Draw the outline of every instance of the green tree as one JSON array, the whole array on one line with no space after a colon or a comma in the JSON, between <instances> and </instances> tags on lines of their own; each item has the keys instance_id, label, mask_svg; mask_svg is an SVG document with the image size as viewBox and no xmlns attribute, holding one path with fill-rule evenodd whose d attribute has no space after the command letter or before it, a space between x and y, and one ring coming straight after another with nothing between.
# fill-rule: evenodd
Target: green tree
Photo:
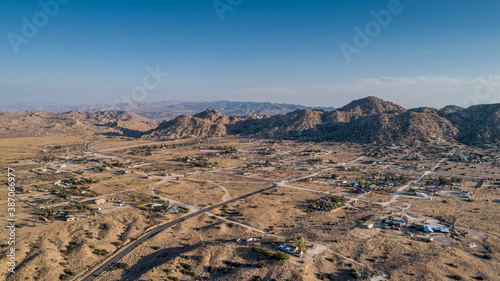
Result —
<instances>
[{"instance_id":1,"label":"green tree","mask_svg":"<svg viewBox=\"0 0 500 281\"><path fill-rule=\"evenodd\" d=\"M299 250L300 251L304 252L306 248L306 241L304 237L300 237L299 240L298 246Z\"/></svg>"}]
</instances>

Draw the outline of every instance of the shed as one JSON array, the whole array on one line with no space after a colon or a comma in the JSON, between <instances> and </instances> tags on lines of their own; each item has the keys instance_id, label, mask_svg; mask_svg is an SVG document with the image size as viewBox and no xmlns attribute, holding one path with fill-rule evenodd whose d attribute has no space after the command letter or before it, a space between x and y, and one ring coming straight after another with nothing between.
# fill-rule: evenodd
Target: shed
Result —
<instances>
[{"instance_id":1,"label":"shed","mask_svg":"<svg viewBox=\"0 0 500 281\"><path fill-rule=\"evenodd\" d=\"M70 214L69 214L65 216L65 220L68 221L73 221L78 219L74 216L75 215Z\"/></svg>"},{"instance_id":2,"label":"shed","mask_svg":"<svg viewBox=\"0 0 500 281\"><path fill-rule=\"evenodd\" d=\"M439 226L431 225L424 225L424 227L423 228L425 232L431 232L438 231L442 233L449 233L449 228Z\"/></svg>"}]
</instances>

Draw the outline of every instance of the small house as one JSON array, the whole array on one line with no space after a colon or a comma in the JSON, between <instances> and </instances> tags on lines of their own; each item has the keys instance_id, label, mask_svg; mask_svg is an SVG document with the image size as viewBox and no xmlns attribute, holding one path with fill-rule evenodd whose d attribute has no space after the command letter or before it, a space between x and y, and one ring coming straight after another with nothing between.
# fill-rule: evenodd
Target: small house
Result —
<instances>
[{"instance_id":1,"label":"small house","mask_svg":"<svg viewBox=\"0 0 500 281\"><path fill-rule=\"evenodd\" d=\"M151 205L151 209L156 209L157 207L161 207L165 204L155 203ZM122 204L124 203L119 203Z\"/></svg>"},{"instance_id":2,"label":"small house","mask_svg":"<svg viewBox=\"0 0 500 281\"><path fill-rule=\"evenodd\" d=\"M73 221L78 219L74 216L75 215L70 214L69 214L65 216L65 220L68 221Z\"/></svg>"}]
</instances>

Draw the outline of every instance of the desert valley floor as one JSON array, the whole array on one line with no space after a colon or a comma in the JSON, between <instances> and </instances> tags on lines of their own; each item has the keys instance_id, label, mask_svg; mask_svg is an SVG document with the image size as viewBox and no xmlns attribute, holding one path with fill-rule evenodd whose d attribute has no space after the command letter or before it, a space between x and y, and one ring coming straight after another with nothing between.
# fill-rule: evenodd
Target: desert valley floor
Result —
<instances>
[{"instance_id":1,"label":"desert valley floor","mask_svg":"<svg viewBox=\"0 0 500 281\"><path fill-rule=\"evenodd\" d=\"M12 280L347 280L500 280L500 221L500 168L495 163L498 150L486 147L478 148L441 142L423 142L416 146L294 141L236 137L232 136L159 141L106 137L47 136L35 138L1 139L3 178L8 166L13 170L18 184L16 210L17 226L16 273L8 275L4 269L1 279ZM7 265L7 244L2 244L2 267ZM9 229L1 228L0 237L8 237ZM1 189L2 198L7 198L7 189ZM5 199L1 204L3 209L9 208Z\"/></svg>"}]
</instances>

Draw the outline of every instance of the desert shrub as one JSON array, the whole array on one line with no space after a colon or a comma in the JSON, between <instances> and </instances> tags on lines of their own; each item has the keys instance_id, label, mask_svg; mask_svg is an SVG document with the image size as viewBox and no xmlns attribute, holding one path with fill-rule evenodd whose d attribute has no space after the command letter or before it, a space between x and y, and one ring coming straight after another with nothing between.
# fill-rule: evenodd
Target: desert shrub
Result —
<instances>
[{"instance_id":1,"label":"desert shrub","mask_svg":"<svg viewBox=\"0 0 500 281\"><path fill-rule=\"evenodd\" d=\"M180 263L180 265L184 268L188 270L192 270L192 265L184 263Z\"/></svg>"},{"instance_id":2,"label":"desert shrub","mask_svg":"<svg viewBox=\"0 0 500 281\"><path fill-rule=\"evenodd\" d=\"M118 263L116 266L116 268L121 269L125 269L129 267L130 266L126 263Z\"/></svg>"},{"instance_id":3,"label":"desert shrub","mask_svg":"<svg viewBox=\"0 0 500 281\"><path fill-rule=\"evenodd\" d=\"M127 235L128 237L127 232L123 232L119 237L119 240L123 241L127 240Z\"/></svg>"},{"instance_id":4,"label":"desert shrub","mask_svg":"<svg viewBox=\"0 0 500 281\"><path fill-rule=\"evenodd\" d=\"M352 277L357 278L361 277L360 273L356 270L354 269L352 269L350 273Z\"/></svg>"},{"instance_id":5,"label":"desert shrub","mask_svg":"<svg viewBox=\"0 0 500 281\"><path fill-rule=\"evenodd\" d=\"M290 259L290 255L286 253L279 251L277 252L273 255L274 260L275 259L281 261L286 261Z\"/></svg>"},{"instance_id":6,"label":"desert shrub","mask_svg":"<svg viewBox=\"0 0 500 281\"><path fill-rule=\"evenodd\" d=\"M271 250L263 247L259 247L255 246L254 248L253 246L253 251L263 254L267 256L271 256L270 257L274 255L274 252Z\"/></svg>"},{"instance_id":7,"label":"desert shrub","mask_svg":"<svg viewBox=\"0 0 500 281\"><path fill-rule=\"evenodd\" d=\"M100 255L105 256L109 254L109 252L107 250L103 249L96 249L91 253L97 254L95 255Z\"/></svg>"}]
</instances>

